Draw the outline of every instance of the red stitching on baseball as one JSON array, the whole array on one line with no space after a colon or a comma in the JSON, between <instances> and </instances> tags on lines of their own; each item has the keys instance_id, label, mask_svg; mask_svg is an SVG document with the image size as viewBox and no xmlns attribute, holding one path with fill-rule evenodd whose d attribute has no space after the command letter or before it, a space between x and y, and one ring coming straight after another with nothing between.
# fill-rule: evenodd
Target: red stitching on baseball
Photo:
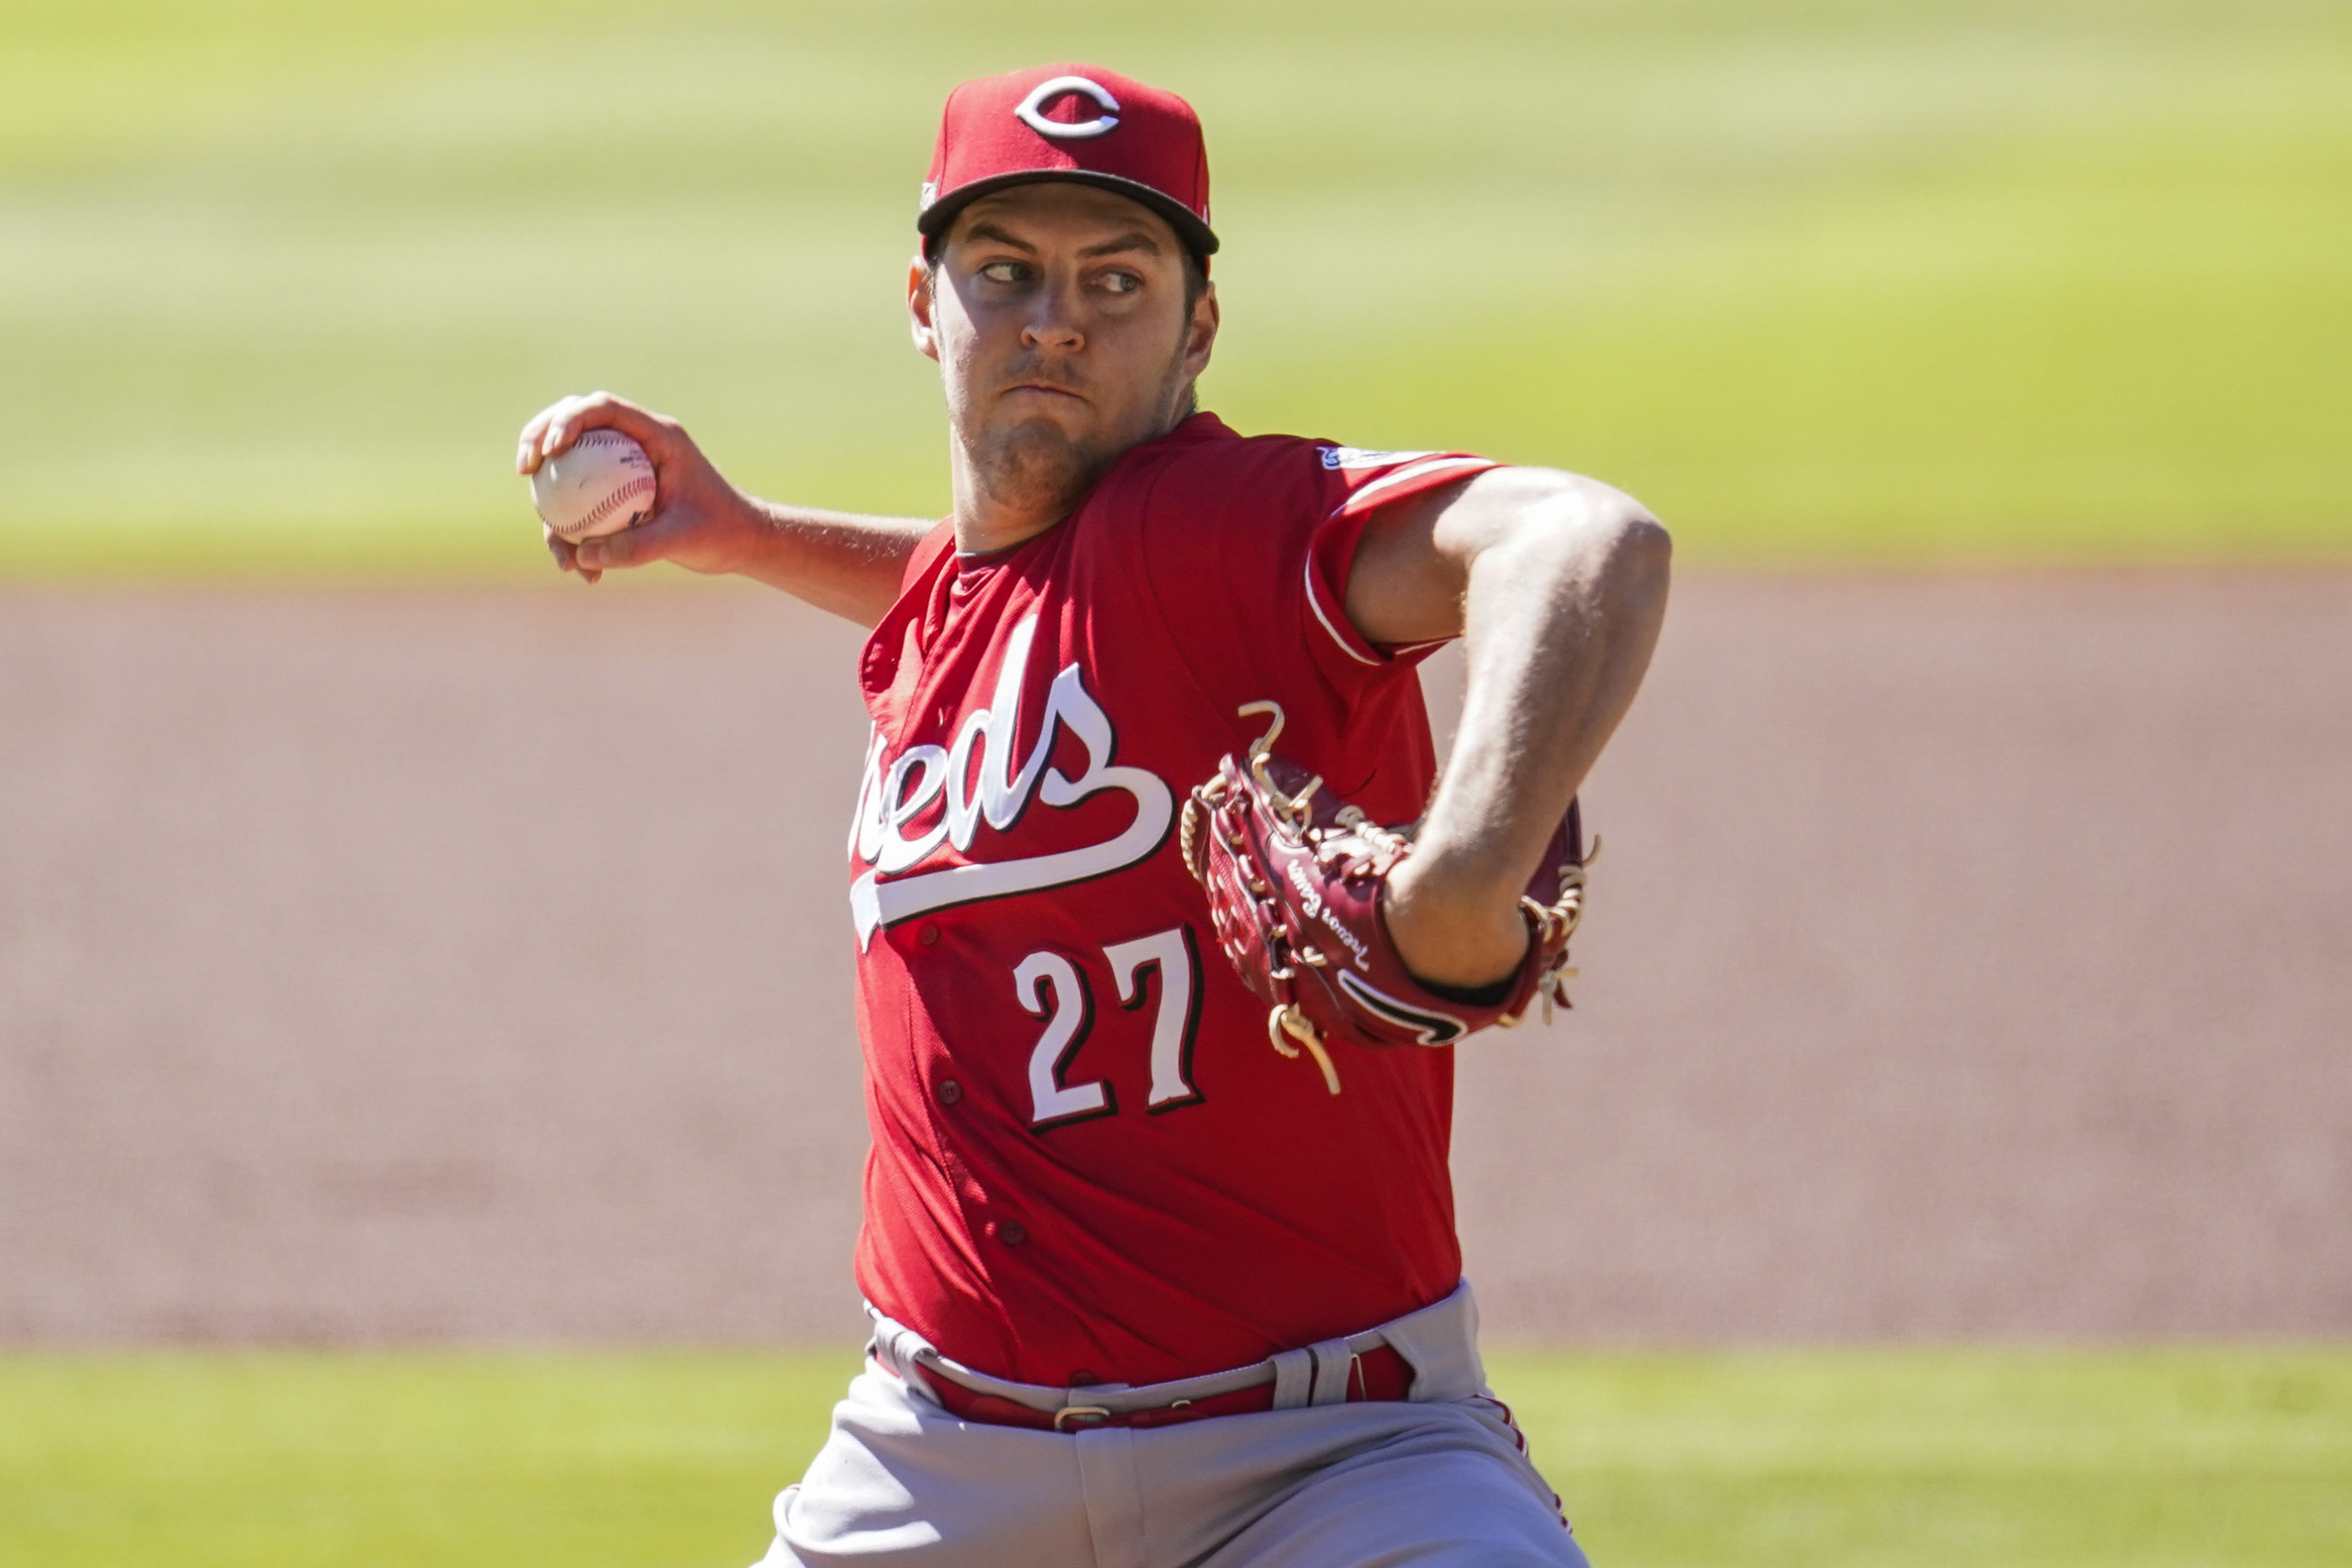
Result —
<instances>
[{"instance_id":1,"label":"red stitching on baseball","mask_svg":"<svg viewBox=\"0 0 2352 1568\"><path fill-rule=\"evenodd\" d=\"M572 525L572 531L578 532L594 525L609 515L624 502L644 494L650 495L656 486L650 477L639 476L611 495Z\"/></svg>"}]
</instances>

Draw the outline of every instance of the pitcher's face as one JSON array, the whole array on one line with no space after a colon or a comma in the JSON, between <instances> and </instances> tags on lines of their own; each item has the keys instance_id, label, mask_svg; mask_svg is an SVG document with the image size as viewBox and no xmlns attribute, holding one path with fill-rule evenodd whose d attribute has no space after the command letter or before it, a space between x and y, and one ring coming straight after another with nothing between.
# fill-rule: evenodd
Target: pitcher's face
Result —
<instances>
[{"instance_id":1,"label":"pitcher's face","mask_svg":"<svg viewBox=\"0 0 2352 1568\"><path fill-rule=\"evenodd\" d=\"M1180 418L1191 383L1207 364L1217 325L1213 291L1187 310L1185 252L1171 227L1150 208L1095 186L1037 181L981 197L956 216L928 280L919 265L909 291L918 346L941 364L950 425L974 479L993 500L1026 510L1066 510L1129 447L1163 434Z\"/></svg>"}]
</instances>

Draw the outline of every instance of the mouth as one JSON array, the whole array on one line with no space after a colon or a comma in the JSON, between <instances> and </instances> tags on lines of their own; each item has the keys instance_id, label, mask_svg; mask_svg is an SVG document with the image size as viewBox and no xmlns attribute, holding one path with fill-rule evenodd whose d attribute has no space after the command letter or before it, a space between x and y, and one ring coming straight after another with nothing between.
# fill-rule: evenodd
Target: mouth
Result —
<instances>
[{"instance_id":1,"label":"mouth","mask_svg":"<svg viewBox=\"0 0 2352 1568\"><path fill-rule=\"evenodd\" d=\"M1017 383L1007 388L1004 395L1008 396L1023 394L1032 394L1053 398L1063 398L1082 402L1087 401L1082 395L1069 388L1055 384L1039 381L1026 381Z\"/></svg>"}]
</instances>

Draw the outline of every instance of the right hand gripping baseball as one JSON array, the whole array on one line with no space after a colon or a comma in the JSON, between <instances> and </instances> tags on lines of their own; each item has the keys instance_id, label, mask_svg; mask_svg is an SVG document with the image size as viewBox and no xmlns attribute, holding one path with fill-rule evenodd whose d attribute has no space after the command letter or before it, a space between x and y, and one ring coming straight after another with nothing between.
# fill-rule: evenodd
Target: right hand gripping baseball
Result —
<instances>
[{"instance_id":1,"label":"right hand gripping baseball","mask_svg":"<svg viewBox=\"0 0 2352 1568\"><path fill-rule=\"evenodd\" d=\"M1305 769L1270 752L1282 725L1277 704L1245 706L1242 713L1272 712L1275 725L1242 762L1228 754L1213 778L1192 792L1181 813L1181 849L1188 868L1206 892L1219 944L1245 983L1269 1005L1268 1039L1284 1055L1311 1054L1333 1095L1341 1086L1327 1045L1334 1038L1362 1046L1446 1046L1488 1025L1515 1026L1535 1004L1566 1005L1567 947L1582 912L1586 861L1575 802L1554 834L1518 907L1530 934L1527 952L1500 999L1473 1005L1432 991L1411 974L1390 940L1380 910L1381 889L1413 848L1409 830L1372 825L1357 808L1337 801Z\"/></svg>"},{"instance_id":2,"label":"right hand gripping baseball","mask_svg":"<svg viewBox=\"0 0 2352 1568\"><path fill-rule=\"evenodd\" d=\"M520 432L516 471L527 476L593 429L613 429L638 442L654 464L656 486L655 510L648 519L618 533L572 542L542 527L548 547L560 568L593 584L605 569L633 567L665 559L697 573L720 574L737 571L749 559L762 525L756 505L723 478L677 422L602 391L562 398L531 418Z\"/></svg>"}]
</instances>

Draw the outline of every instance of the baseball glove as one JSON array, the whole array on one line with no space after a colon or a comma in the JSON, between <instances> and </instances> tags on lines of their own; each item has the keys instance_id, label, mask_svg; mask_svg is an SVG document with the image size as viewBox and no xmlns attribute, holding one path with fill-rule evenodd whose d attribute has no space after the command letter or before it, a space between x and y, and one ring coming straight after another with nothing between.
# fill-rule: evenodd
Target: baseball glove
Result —
<instances>
[{"instance_id":1,"label":"baseball glove","mask_svg":"<svg viewBox=\"0 0 2352 1568\"><path fill-rule=\"evenodd\" d=\"M1577 806L1571 802L1519 904L1531 938L1528 952L1500 998L1470 1004L1433 992L1412 977L1389 939L1378 905L1385 880L1413 850L1414 824L1392 828L1373 824L1355 806L1337 801L1302 767L1271 752L1284 720L1278 704L1259 701L1240 709L1242 715L1270 714L1274 723L1242 762L1228 754L1214 776L1193 791L1181 810L1181 846L1187 867L1206 891L1218 943L1248 986L1270 1005L1267 1027L1271 1044L1286 1057L1311 1054L1333 1095L1341 1089L1327 1043L1334 1038L1367 1046L1446 1046L1487 1025L1516 1026L1539 998L1548 1022L1554 1001L1566 1006L1567 947L1583 908L1586 862Z\"/></svg>"}]
</instances>

